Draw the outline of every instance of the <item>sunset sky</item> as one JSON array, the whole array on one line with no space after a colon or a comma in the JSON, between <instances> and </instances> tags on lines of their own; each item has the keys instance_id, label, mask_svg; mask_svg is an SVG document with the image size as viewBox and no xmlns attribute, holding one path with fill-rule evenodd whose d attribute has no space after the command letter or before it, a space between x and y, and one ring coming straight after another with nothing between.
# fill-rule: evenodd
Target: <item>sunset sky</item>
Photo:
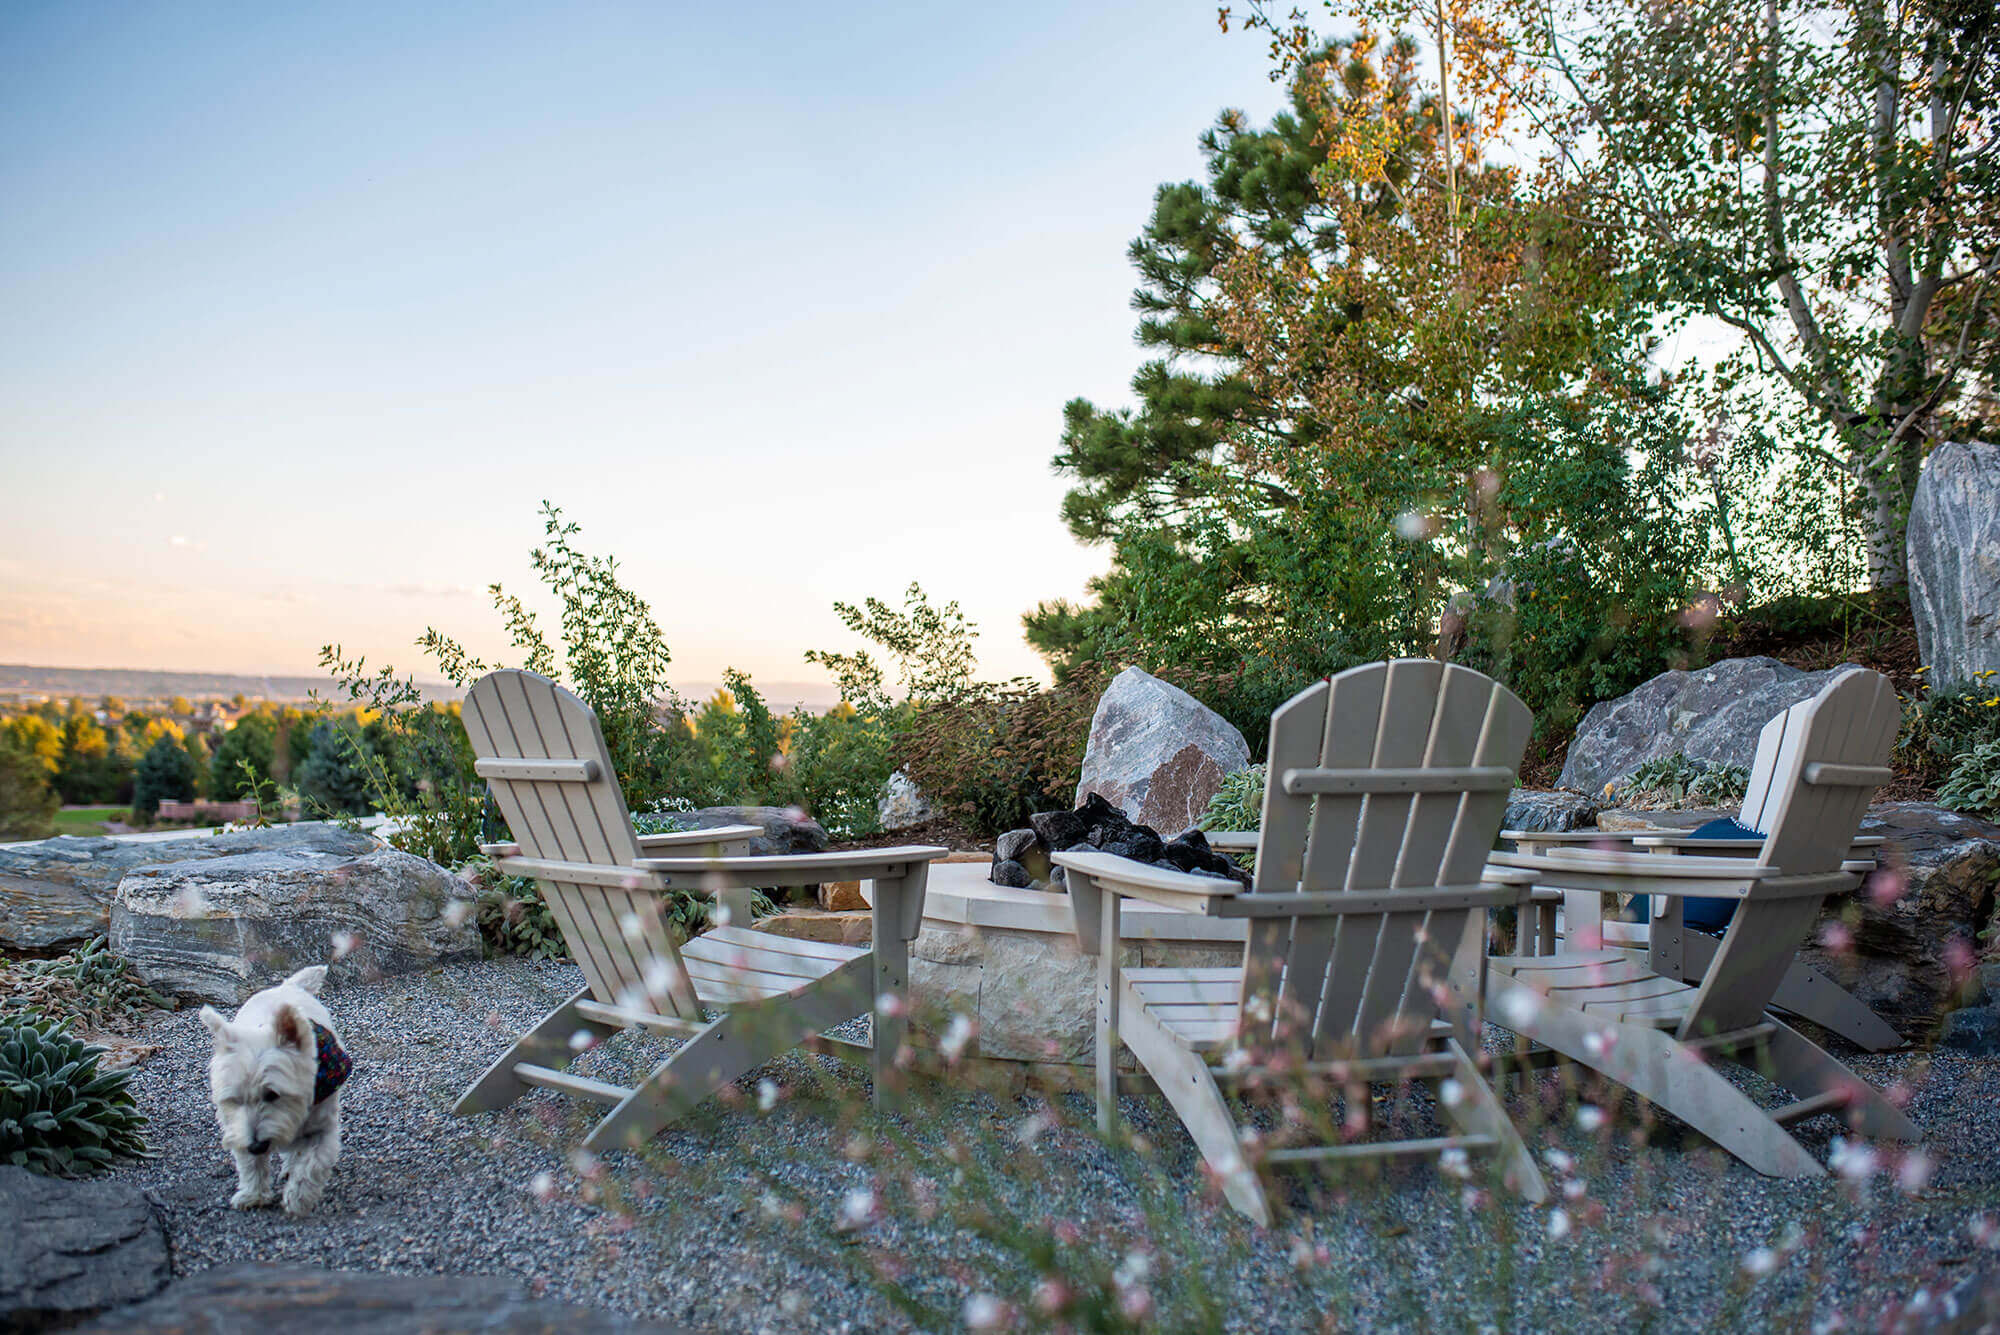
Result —
<instances>
[{"instance_id":1,"label":"sunset sky","mask_svg":"<svg viewBox=\"0 0 2000 1335\"><path fill-rule=\"evenodd\" d=\"M1227 104L1264 117L1280 103L1258 38L1219 32L1210 1L981 6L397 5L6 5L0 20L0 662L251 672L309 672L324 641L421 669L412 639L429 624L501 653L486 583L525 591L543 497L583 524L586 548L618 555L666 629L681 681L713 681L728 664L768 679L812 680L803 650L852 645L830 603L896 594L914 578L979 621L987 676L1038 671L1017 620L1039 598L1077 595L1104 558L1073 543L1056 515L1064 483L1048 469L1067 397L1123 403L1137 362L1125 245L1144 223L1156 184L1199 174L1196 137Z\"/></svg>"}]
</instances>

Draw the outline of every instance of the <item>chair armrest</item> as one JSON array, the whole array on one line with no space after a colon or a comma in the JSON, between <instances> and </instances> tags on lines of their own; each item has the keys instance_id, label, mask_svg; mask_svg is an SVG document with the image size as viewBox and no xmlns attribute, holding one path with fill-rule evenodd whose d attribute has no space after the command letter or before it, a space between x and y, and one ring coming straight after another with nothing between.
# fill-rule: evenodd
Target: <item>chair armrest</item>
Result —
<instances>
[{"instance_id":1,"label":"chair armrest","mask_svg":"<svg viewBox=\"0 0 2000 1335\"><path fill-rule=\"evenodd\" d=\"M632 864L636 869L659 874L670 884L685 888L782 887L810 885L833 880L883 880L904 878L913 870L950 853L942 846L900 846L821 853L765 856L639 858Z\"/></svg>"},{"instance_id":2,"label":"chair armrest","mask_svg":"<svg viewBox=\"0 0 2000 1335\"><path fill-rule=\"evenodd\" d=\"M1579 845L1583 846L1628 845L1635 839L1644 835L1647 831L1610 831L1595 829L1565 831L1502 830L1498 836L1499 840L1516 844L1560 846Z\"/></svg>"},{"instance_id":3,"label":"chair armrest","mask_svg":"<svg viewBox=\"0 0 2000 1335\"><path fill-rule=\"evenodd\" d=\"M1243 890L1235 881L1219 877L1198 875L1141 863L1109 853L1068 851L1051 854L1051 861L1068 871L1082 874L1108 892L1206 916L1217 916L1221 902L1235 899Z\"/></svg>"},{"instance_id":4,"label":"chair armrest","mask_svg":"<svg viewBox=\"0 0 2000 1335\"><path fill-rule=\"evenodd\" d=\"M1224 853L1243 852L1256 852L1261 835L1258 831L1202 831L1211 848Z\"/></svg>"},{"instance_id":5,"label":"chair armrest","mask_svg":"<svg viewBox=\"0 0 2000 1335\"><path fill-rule=\"evenodd\" d=\"M1489 855L1489 867L1520 869L1534 873L1534 884L1570 890L1633 894L1743 898L1756 882L1781 876L1781 869L1738 858L1666 857L1644 852L1625 853L1572 848L1544 854L1495 852Z\"/></svg>"},{"instance_id":6,"label":"chair armrest","mask_svg":"<svg viewBox=\"0 0 2000 1335\"><path fill-rule=\"evenodd\" d=\"M638 835L638 843L642 853L651 854L679 849L698 849L718 844L720 855L748 855L748 841L765 833L761 827L746 825L729 825L709 828Z\"/></svg>"}]
</instances>

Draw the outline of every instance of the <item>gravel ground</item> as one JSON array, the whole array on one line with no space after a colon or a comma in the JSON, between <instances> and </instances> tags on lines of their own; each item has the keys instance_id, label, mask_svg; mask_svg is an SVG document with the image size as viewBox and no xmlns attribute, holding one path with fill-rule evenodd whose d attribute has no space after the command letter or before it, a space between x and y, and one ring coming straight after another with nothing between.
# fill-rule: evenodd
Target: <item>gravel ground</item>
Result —
<instances>
[{"instance_id":1,"label":"gravel ground","mask_svg":"<svg viewBox=\"0 0 2000 1335\"><path fill-rule=\"evenodd\" d=\"M1058 1274L1073 1306L1150 1307L1163 1326L1252 1330L1626 1327L1884 1328L1934 1316L1952 1286L1999 1281L2000 1190L2000 1063L1945 1055L1847 1056L1869 1080L1908 1083L1933 1172L1886 1150L1875 1174L1797 1183L1763 1179L1672 1122L1638 1135L1640 1108L1591 1091L1612 1113L1603 1128L1586 1132L1553 1075L1509 1096L1509 1108L1547 1149L1572 1158L1560 1214L1487 1197L1467 1206L1468 1185L1423 1164L1344 1186L1291 1179L1292 1211L1261 1236L1212 1202L1191 1145L1156 1096L1123 1099L1130 1125L1155 1149L1133 1159L1091 1137L1087 1096L1021 1097L920 1078L908 1117L884 1124L865 1116L866 1081L830 1059L795 1053L745 1081L734 1098L709 1102L695 1126L665 1134L643 1155L571 1156L593 1109L542 1091L497 1112L454 1119L449 1104L517 1033L582 984L570 965L493 960L369 984L327 996L357 1065L344 1097L345 1150L326 1202L307 1220L226 1207L234 1177L206 1101L207 1036L191 1011L155 1016L143 1036L163 1049L134 1072L134 1091L153 1122L159 1157L127 1170L162 1206L180 1274L238 1260L287 1261L348 1269L513 1276L537 1294L670 1319L708 1331L885 1331L955 1326L989 1294L1030 1325L1040 1276ZM585 1057L579 1068L613 1079L659 1055L626 1036ZM1799 1139L1824 1160L1840 1127L1825 1116L1798 1127ZM1420 1128L1431 1118L1420 1105L1399 1114Z\"/></svg>"}]
</instances>

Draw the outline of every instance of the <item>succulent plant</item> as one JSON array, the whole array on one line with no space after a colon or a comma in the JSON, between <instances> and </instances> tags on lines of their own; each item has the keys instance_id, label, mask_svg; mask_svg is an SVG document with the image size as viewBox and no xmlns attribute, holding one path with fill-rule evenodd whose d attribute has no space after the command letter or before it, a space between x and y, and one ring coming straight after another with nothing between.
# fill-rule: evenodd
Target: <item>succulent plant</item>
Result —
<instances>
[{"instance_id":1,"label":"succulent plant","mask_svg":"<svg viewBox=\"0 0 2000 1335\"><path fill-rule=\"evenodd\" d=\"M0 960L0 1024L20 1021L18 1012L75 1019L92 1029L114 1027L148 1009L174 1009L174 1001L144 985L124 958L111 951L103 935L74 951L49 960Z\"/></svg>"},{"instance_id":2,"label":"succulent plant","mask_svg":"<svg viewBox=\"0 0 2000 1335\"><path fill-rule=\"evenodd\" d=\"M143 1134L147 1119L137 1108L127 1086L127 1072L98 1070L102 1050L69 1034L66 1021L42 1019L0 1024L0 1163L20 1165L45 1174L68 1176L99 1172L120 1158L143 1156L150 1150Z\"/></svg>"}]
</instances>

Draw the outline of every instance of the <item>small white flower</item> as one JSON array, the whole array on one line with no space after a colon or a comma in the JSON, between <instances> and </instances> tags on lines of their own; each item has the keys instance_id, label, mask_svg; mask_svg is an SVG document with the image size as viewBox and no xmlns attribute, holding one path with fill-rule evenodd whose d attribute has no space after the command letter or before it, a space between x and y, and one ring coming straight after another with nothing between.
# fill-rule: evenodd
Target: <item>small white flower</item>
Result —
<instances>
[{"instance_id":1,"label":"small white flower","mask_svg":"<svg viewBox=\"0 0 2000 1335\"><path fill-rule=\"evenodd\" d=\"M1007 1309L1000 1299L991 1294L981 1293L968 1297L963 1307L963 1319L968 1328L975 1331L999 1330L1005 1326L1007 1319Z\"/></svg>"},{"instance_id":2,"label":"small white flower","mask_svg":"<svg viewBox=\"0 0 2000 1335\"><path fill-rule=\"evenodd\" d=\"M1469 1179L1471 1172L1468 1154L1462 1149L1450 1148L1441 1152L1438 1159L1438 1168L1443 1174L1463 1180Z\"/></svg>"},{"instance_id":3,"label":"small white flower","mask_svg":"<svg viewBox=\"0 0 2000 1335\"><path fill-rule=\"evenodd\" d=\"M1600 1031L1590 1031L1585 1034L1582 1041L1586 1052L1594 1058L1600 1058L1614 1046L1617 1040L1616 1030L1607 1029Z\"/></svg>"},{"instance_id":4,"label":"small white flower","mask_svg":"<svg viewBox=\"0 0 2000 1335\"><path fill-rule=\"evenodd\" d=\"M973 1021L963 1013L955 1013L951 1018L940 1040L940 1050L948 1061L958 1061L976 1033L976 1027Z\"/></svg>"},{"instance_id":5,"label":"small white flower","mask_svg":"<svg viewBox=\"0 0 2000 1335\"><path fill-rule=\"evenodd\" d=\"M1253 1059L1248 1049L1238 1047L1230 1050L1223 1058L1222 1065L1225 1072L1232 1075L1241 1073L1252 1065Z\"/></svg>"},{"instance_id":6,"label":"small white flower","mask_svg":"<svg viewBox=\"0 0 2000 1335\"><path fill-rule=\"evenodd\" d=\"M1532 1021L1542 1008L1541 1000L1528 988L1516 986L1508 989L1501 998L1498 1009L1503 1023L1515 1029L1520 1029Z\"/></svg>"},{"instance_id":7,"label":"small white flower","mask_svg":"<svg viewBox=\"0 0 2000 1335\"><path fill-rule=\"evenodd\" d=\"M476 906L473 901L458 899L454 899L446 906L441 915L446 925L454 928L462 926L474 916Z\"/></svg>"},{"instance_id":8,"label":"small white flower","mask_svg":"<svg viewBox=\"0 0 2000 1335\"><path fill-rule=\"evenodd\" d=\"M1575 1116L1577 1127L1586 1133L1595 1133L1606 1123L1607 1115L1602 1108L1592 1104L1583 1104L1578 1107Z\"/></svg>"},{"instance_id":9,"label":"small white flower","mask_svg":"<svg viewBox=\"0 0 2000 1335\"><path fill-rule=\"evenodd\" d=\"M863 1227L873 1218L876 1207L876 1199L873 1191L867 1188L853 1188L845 1194L839 1214L838 1225L842 1230L851 1230Z\"/></svg>"},{"instance_id":10,"label":"small white flower","mask_svg":"<svg viewBox=\"0 0 2000 1335\"><path fill-rule=\"evenodd\" d=\"M1567 1211L1561 1208L1550 1210L1547 1226L1547 1233L1551 1240L1560 1240L1568 1236L1572 1227L1572 1221Z\"/></svg>"},{"instance_id":11,"label":"small white flower","mask_svg":"<svg viewBox=\"0 0 2000 1335\"><path fill-rule=\"evenodd\" d=\"M897 994L886 991L877 996L875 1007L876 1013L884 1017L891 1018L902 1016L907 1009L903 998Z\"/></svg>"},{"instance_id":12,"label":"small white flower","mask_svg":"<svg viewBox=\"0 0 2000 1335\"><path fill-rule=\"evenodd\" d=\"M715 902L708 915L711 925L715 927L727 927L733 920L733 913L729 905L725 902Z\"/></svg>"},{"instance_id":13,"label":"small white flower","mask_svg":"<svg viewBox=\"0 0 2000 1335\"><path fill-rule=\"evenodd\" d=\"M592 1047L597 1039L590 1029L580 1028L572 1032L567 1044L572 1051L580 1053Z\"/></svg>"},{"instance_id":14,"label":"small white flower","mask_svg":"<svg viewBox=\"0 0 2000 1335\"><path fill-rule=\"evenodd\" d=\"M1149 1277L1152 1265L1150 1254L1136 1250L1126 1252L1113 1274L1113 1283L1122 1288L1139 1284ZM1295 1244L1294 1255L1296 1264L1296 1248L1304 1244Z\"/></svg>"},{"instance_id":15,"label":"small white flower","mask_svg":"<svg viewBox=\"0 0 2000 1335\"><path fill-rule=\"evenodd\" d=\"M656 956L647 963L644 973L644 986L650 997L656 998L665 997L669 994L678 975L674 966L663 957Z\"/></svg>"},{"instance_id":16,"label":"small white flower","mask_svg":"<svg viewBox=\"0 0 2000 1335\"><path fill-rule=\"evenodd\" d=\"M1451 1077L1440 1082L1438 1096L1441 1103L1447 1107L1457 1107L1466 1097L1465 1088L1461 1082Z\"/></svg>"},{"instance_id":17,"label":"small white flower","mask_svg":"<svg viewBox=\"0 0 2000 1335\"><path fill-rule=\"evenodd\" d=\"M1742 1260L1742 1269L1750 1275L1759 1277L1771 1274L1777 1269L1779 1262L1779 1255L1769 1247L1757 1247L1749 1251Z\"/></svg>"},{"instance_id":18,"label":"small white flower","mask_svg":"<svg viewBox=\"0 0 2000 1335\"><path fill-rule=\"evenodd\" d=\"M1557 1148L1548 1148L1544 1154L1545 1162L1554 1170L1560 1173L1568 1173L1574 1166L1574 1159L1566 1152Z\"/></svg>"},{"instance_id":19,"label":"small white flower","mask_svg":"<svg viewBox=\"0 0 2000 1335\"><path fill-rule=\"evenodd\" d=\"M627 939L636 942L644 936L644 924L639 914L635 912L629 911L620 916L620 928L622 933Z\"/></svg>"},{"instance_id":20,"label":"small white flower","mask_svg":"<svg viewBox=\"0 0 2000 1335\"><path fill-rule=\"evenodd\" d=\"M1924 1190L1936 1170L1936 1163L1932 1156L1922 1149L1913 1149L1904 1153L1898 1168L1897 1177L1898 1187L1906 1194L1914 1195Z\"/></svg>"},{"instance_id":21,"label":"small white flower","mask_svg":"<svg viewBox=\"0 0 2000 1335\"><path fill-rule=\"evenodd\" d=\"M580 1177L588 1179L596 1174L598 1167L598 1158L593 1152L579 1148L570 1154L568 1161L573 1171Z\"/></svg>"},{"instance_id":22,"label":"small white flower","mask_svg":"<svg viewBox=\"0 0 2000 1335\"><path fill-rule=\"evenodd\" d=\"M1563 1184L1562 1191L1565 1198L1572 1201L1580 1200L1586 1195L1587 1185L1580 1179L1570 1179Z\"/></svg>"},{"instance_id":23,"label":"small white flower","mask_svg":"<svg viewBox=\"0 0 2000 1335\"><path fill-rule=\"evenodd\" d=\"M337 961L352 953L358 943L357 937L351 932L343 930L333 933L330 939L333 959Z\"/></svg>"},{"instance_id":24,"label":"small white flower","mask_svg":"<svg viewBox=\"0 0 2000 1335\"><path fill-rule=\"evenodd\" d=\"M545 1202L554 1196L556 1188L553 1175L545 1170L534 1175L529 1181L528 1191L539 1200Z\"/></svg>"},{"instance_id":25,"label":"small white flower","mask_svg":"<svg viewBox=\"0 0 2000 1335\"><path fill-rule=\"evenodd\" d=\"M1022 1119L1012 1132L1012 1138L1016 1144L1024 1148L1032 1146L1048 1131L1054 1127L1054 1118L1045 1110L1040 1110Z\"/></svg>"},{"instance_id":26,"label":"small white flower","mask_svg":"<svg viewBox=\"0 0 2000 1335\"><path fill-rule=\"evenodd\" d=\"M1829 1164L1840 1177L1853 1182L1865 1181L1876 1172L1878 1165L1878 1155L1873 1148L1863 1143L1835 1137L1829 1157Z\"/></svg>"},{"instance_id":27,"label":"small white flower","mask_svg":"<svg viewBox=\"0 0 2000 1335\"><path fill-rule=\"evenodd\" d=\"M759 1079L757 1087L757 1102L760 1111L769 1112L774 1108L779 1096L779 1088L776 1082L768 1078Z\"/></svg>"},{"instance_id":28,"label":"small white flower","mask_svg":"<svg viewBox=\"0 0 2000 1335\"><path fill-rule=\"evenodd\" d=\"M1993 1250L2000 1250L2000 1224L1989 1214L1982 1213L1972 1217L1967 1224L1968 1233L1976 1245Z\"/></svg>"}]
</instances>

